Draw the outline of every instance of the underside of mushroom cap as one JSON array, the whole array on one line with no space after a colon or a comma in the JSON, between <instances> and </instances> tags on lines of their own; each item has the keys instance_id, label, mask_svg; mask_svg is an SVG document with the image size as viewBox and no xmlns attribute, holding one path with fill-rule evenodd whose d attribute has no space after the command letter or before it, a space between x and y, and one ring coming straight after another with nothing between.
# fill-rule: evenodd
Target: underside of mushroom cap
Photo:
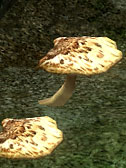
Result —
<instances>
[{"instance_id":1,"label":"underside of mushroom cap","mask_svg":"<svg viewBox=\"0 0 126 168\"><path fill-rule=\"evenodd\" d=\"M32 158L37 158L42 157L48 155L60 144L63 139L63 135L61 131L57 127L56 121L47 116L44 117L40 117L21 119L4 119L2 122L3 130L4 131L0 133L0 157L13 158L11 159Z\"/></svg>"},{"instance_id":2,"label":"underside of mushroom cap","mask_svg":"<svg viewBox=\"0 0 126 168\"><path fill-rule=\"evenodd\" d=\"M41 68L49 72L55 73L68 74L76 74L91 75L101 73L106 71L115 64L122 58L122 53L121 51L117 49L116 43L112 40L106 37L92 37L84 36L82 37L60 37L54 40L54 48L52 49L40 60L39 64L39 68Z\"/></svg>"}]
</instances>

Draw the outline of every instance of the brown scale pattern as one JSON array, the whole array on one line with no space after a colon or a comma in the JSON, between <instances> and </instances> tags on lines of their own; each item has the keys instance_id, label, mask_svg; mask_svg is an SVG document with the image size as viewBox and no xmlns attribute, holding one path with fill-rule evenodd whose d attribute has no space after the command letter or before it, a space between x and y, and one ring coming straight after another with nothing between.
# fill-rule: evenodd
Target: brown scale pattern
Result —
<instances>
[{"instance_id":1,"label":"brown scale pattern","mask_svg":"<svg viewBox=\"0 0 126 168\"><path fill-rule=\"evenodd\" d=\"M45 116L46 117L40 117L21 119L6 119L2 121L3 130L0 134L0 157L13 158L19 158L17 159L24 158L35 158L42 157L49 154L60 144L63 139L63 135L61 131L58 129L55 121L49 117Z\"/></svg>"},{"instance_id":2,"label":"brown scale pattern","mask_svg":"<svg viewBox=\"0 0 126 168\"><path fill-rule=\"evenodd\" d=\"M46 56L41 59L39 63L39 68L41 68L49 72L55 73L68 74L77 74L92 75L97 73L101 73L106 71L112 66L119 61L122 57L122 53L118 50L115 42L110 39L106 37L88 37L85 36L81 37L60 37L54 40L54 48L49 51L46 55Z\"/></svg>"}]
</instances>

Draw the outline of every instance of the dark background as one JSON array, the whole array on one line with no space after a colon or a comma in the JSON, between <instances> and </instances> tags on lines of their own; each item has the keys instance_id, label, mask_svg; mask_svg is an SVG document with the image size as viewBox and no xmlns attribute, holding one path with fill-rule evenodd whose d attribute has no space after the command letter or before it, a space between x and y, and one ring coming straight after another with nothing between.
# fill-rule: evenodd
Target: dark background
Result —
<instances>
[{"instance_id":1,"label":"dark background","mask_svg":"<svg viewBox=\"0 0 126 168\"><path fill-rule=\"evenodd\" d=\"M0 93L0 118L1 122L5 118L22 118L48 115L57 121L59 128L64 132L64 142L49 156L35 160L11 160L0 158L0 168L16 168L20 167L25 168L37 167L50 168L126 168L126 88L126 63L125 59L126 47L126 4L125 0L63 0L56 1L50 0L21 0L8 2L3 0L0 6ZM53 108L38 105L38 100L51 96L60 86L64 82L63 76L48 73L41 70L36 71L35 68L40 58L44 56L53 45L53 40L58 37L65 36L86 36L106 36L117 42L117 46L123 53L123 59L110 70L106 73L94 76L90 78L84 77L78 77L75 92L72 97L64 107Z\"/></svg>"}]
</instances>

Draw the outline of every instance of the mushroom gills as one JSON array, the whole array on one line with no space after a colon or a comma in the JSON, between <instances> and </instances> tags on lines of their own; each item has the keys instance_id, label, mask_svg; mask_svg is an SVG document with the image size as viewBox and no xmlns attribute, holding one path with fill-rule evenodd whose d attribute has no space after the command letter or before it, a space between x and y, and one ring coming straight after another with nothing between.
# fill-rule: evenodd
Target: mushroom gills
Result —
<instances>
[{"instance_id":1,"label":"mushroom gills","mask_svg":"<svg viewBox=\"0 0 126 168\"><path fill-rule=\"evenodd\" d=\"M67 76L66 80L62 86L52 97L42 100L39 101L39 104L43 105L54 106L63 106L68 100L72 95L73 92L75 88L76 75L67 75Z\"/></svg>"}]
</instances>

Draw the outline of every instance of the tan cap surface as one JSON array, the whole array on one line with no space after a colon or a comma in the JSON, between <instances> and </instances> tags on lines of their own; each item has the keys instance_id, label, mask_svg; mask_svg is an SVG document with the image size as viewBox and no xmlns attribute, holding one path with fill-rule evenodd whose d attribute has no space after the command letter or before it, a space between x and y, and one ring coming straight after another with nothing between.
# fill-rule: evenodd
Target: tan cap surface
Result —
<instances>
[{"instance_id":1,"label":"tan cap surface","mask_svg":"<svg viewBox=\"0 0 126 168\"><path fill-rule=\"evenodd\" d=\"M60 37L54 40L54 48L52 49L41 59L39 63L39 67L49 72L55 73L68 74L78 74L91 75L101 73L106 71L116 63L122 58L122 52L117 49L116 43L112 40L106 37L90 37L84 36L82 37Z\"/></svg>"},{"instance_id":2,"label":"tan cap surface","mask_svg":"<svg viewBox=\"0 0 126 168\"><path fill-rule=\"evenodd\" d=\"M0 157L13 158L35 158L42 157L49 154L60 144L63 139L63 135L61 131L57 128L57 125L55 121L49 117L45 116L46 117L40 117L21 119L4 119L2 122L3 128L3 132L0 133Z\"/></svg>"}]
</instances>

